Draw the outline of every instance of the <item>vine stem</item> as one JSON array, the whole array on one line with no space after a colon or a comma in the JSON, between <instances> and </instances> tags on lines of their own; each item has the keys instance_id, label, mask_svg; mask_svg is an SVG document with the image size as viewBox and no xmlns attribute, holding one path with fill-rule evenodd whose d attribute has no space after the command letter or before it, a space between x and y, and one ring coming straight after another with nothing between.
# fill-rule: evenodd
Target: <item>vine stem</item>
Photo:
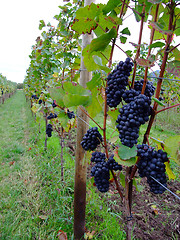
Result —
<instances>
[{"instance_id":1,"label":"vine stem","mask_svg":"<svg viewBox=\"0 0 180 240\"><path fill-rule=\"evenodd\" d=\"M140 28L139 37L137 50L136 55L134 61L135 61L134 66L133 75L132 79L131 88L134 88L134 84L136 73L137 66L136 59L139 57L140 53L140 49L142 37L143 28L145 15L145 5L144 3L142 12L141 17L141 21Z\"/></svg>"},{"instance_id":2,"label":"vine stem","mask_svg":"<svg viewBox=\"0 0 180 240\"><path fill-rule=\"evenodd\" d=\"M104 105L104 113L103 130L103 134L104 146L107 159L109 158L108 150L107 145L106 131L107 115L108 117L107 112L108 108L107 103L107 94L105 90ZM108 66L110 68L112 64L112 59L114 51L115 44L116 40L116 38L114 38L112 44L111 51L109 59ZM111 171L116 185L116 187L121 198L122 199L123 199L123 195L120 189L119 182L118 184L117 178L113 171ZM125 3L126 0L123 0L123 2L121 8L120 15L119 17L121 18L123 14ZM119 24L117 27L117 34L119 29ZM105 89L107 88L107 80L106 82Z\"/></svg>"},{"instance_id":3,"label":"vine stem","mask_svg":"<svg viewBox=\"0 0 180 240\"><path fill-rule=\"evenodd\" d=\"M144 94L147 82L148 67L145 68L144 80L142 89L141 94ZM157 22L159 8L159 4L157 4L156 9L154 20L154 22ZM150 41L149 45L151 45L153 41L155 30L153 27L151 33ZM151 52L151 48L149 46L147 57L146 59L148 59L149 55L150 57Z\"/></svg>"},{"instance_id":4,"label":"vine stem","mask_svg":"<svg viewBox=\"0 0 180 240\"><path fill-rule=\"evenodd\" d=\"M157 114L159 113L167 110L175 107L180 106L180 103L175 105L159 110L160 111L156 111L156 115Z\"/></svg>"}]
</instances>

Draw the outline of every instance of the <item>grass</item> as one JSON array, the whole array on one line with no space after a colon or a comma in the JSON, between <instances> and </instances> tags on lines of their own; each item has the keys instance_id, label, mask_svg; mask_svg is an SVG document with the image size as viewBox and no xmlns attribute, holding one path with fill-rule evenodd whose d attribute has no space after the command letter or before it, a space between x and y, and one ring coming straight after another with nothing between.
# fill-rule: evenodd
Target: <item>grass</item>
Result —
<instances>
[{"instance_id":1,"label":"grass","mask_svg":"<svg viewBox=\"0 0 180 240\"><path fill-rule=\"evenodd\" d=\"M31 113L29 104L26 100L22 91L18 91L11 99L7 99L4 105L0 105L0 132L1 136L0 147L0 223L0 239L4 240L8 239L12 240L41 239L41 240L48 239L50 240L57 239L58 229L67 233L68 239L73 239L73 204L74 182L74 157L69 152L67 145L67 140L65 140L65 147L63 152L64 158L64 182L61 181L60 150L59 139L53 131L53 138L48 138L48 150L44 151L45 130L44 132L45 124L42 120L39 134L39 127ZM116 239L121 240L125 239L124 225L122 222L121 214L110 208L111 204L118 204L104 199L111 193L106 193L104 198L93 186L89 178L87 184L86 226L88 232L93 234L93 239L104 240ZM154 136L158 137L162 131L159 123L152 131ZM163 138L175 134L175 132L168 129L163 132ZM113 130L108 130L108 138L111 134ZM102 118L98 116L97 119L100 123ZM90 126L95 124L90 121Z\"/></svg>"}]
</instances>

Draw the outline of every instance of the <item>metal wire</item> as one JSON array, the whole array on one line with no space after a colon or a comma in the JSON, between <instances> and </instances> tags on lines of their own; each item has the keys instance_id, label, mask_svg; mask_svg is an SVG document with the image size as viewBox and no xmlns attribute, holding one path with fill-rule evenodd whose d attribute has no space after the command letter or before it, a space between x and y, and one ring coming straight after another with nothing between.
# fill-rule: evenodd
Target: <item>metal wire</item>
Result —
<instances>
[{"instance_id":1,"label":"metal wire","mask_svg":"<svg viewBox=\"0 0 180 240\"><path fill-rule=\"evenodd\" d=\"M86 124L90 127L92 127L88 124L90 123L88 123L83 119L76 114L77 117Z\"/></svg>"},{"instance_id":2,"label":"metal wire","mask_svg":"<svg viewBox=\"0 0 180 240\"><path fill-rule=\"evenodd\" d=\"M156 179L154 177L150 176L151 178L163 187L167 190L177 198L180 200L180 197L174 193L166 187Z\"/></svg>"},{"instance_id":3,"label":"metal wire","mask_svg":"<svg viewBox=\"0 0 180 240\"><path fill-rule=\"evenodd\" d=\"M163 78L156 76L158 77L154 76L147 76L147 78L152 78L156 79L156 78L165 80L176 81L180 81L180 80L176 79ZM135 76L145 77L143 75L139 75L138 74Z\"/></svg>"}]
</instances>

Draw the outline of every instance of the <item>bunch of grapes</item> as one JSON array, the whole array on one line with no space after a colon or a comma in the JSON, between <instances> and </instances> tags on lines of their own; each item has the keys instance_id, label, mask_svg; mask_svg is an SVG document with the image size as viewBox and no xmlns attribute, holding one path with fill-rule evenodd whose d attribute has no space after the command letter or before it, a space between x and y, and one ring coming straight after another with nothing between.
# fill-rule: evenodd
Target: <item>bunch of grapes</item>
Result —
<instances>
[{"instance_id":1,"label":"bunch of grapes","mask_svg":"<svg viewBox=\"0 0 180 240\"><path fill-rule=\"evenodd\" d=\"M117 128L119 132L119 137L121 140L122 144L131 148L137 143L137 140L139 136L139 127L147 121L149 120L149 116L151 113L151 109L150 104L151 102L149 98L144 95L141 94L134 98L134 101L131 101L129 104L125 105L120 109L119 108L120 115L118 115L118 117L116 121L118 123Z\"/></svg>"},{"instance_id":2,"label":"bunch of grapes","mask_svg":"<svg viewBox=\"0 0 180 240\"><path fill-rule=\"evenodd\" d=\"M32 95L31 98L36 100L40 98L37 97L37 95Z\"/></svg>"},{"instance_id":3,"label":"bunch of grapes","mask_svg":"<svg viewBox=\"0 0 180 240\"><path fill-rule=\"evenodd\" d=\"M93 127L89 129L83 138L83 139L81 143L82 147L87 151L88 150L92 150L92 151L96 149L96 148L100 143L101 141L102 143L102 137L100 133L99 132L97 127Z\"/></svg>"},{"instance_id":4,"label":"bunch of grapes","mask_svg":"<svg viewBox=\"0 0 180 240\"><path fill-rule=\"evenodd\" d=\"M93 162L98 163L103 161L104 162L106 158L105 154L100 152L94 152L92 153L91 162Z\"/></svg>"},{"instance_id":5,"label":"bunch of grapes","mask_svg":"<svg viewBox=\"0 0 180 240\"><path fill-rule=\"evenodd\" d=\"M123 100L127 103L131 103L129 102L134 101L134 98L140 94L139 92L133 89L129 89L131 90L126 90L123 94L122 96Z\"/></svg>"},{"instance_id":6,"label":"bunch of grapes","mask_svg":"<svg viewBox=\"0 0 180 240\"><path fill-rule=\"evenodd\" d=\"M97 163L96 164L93 168L92 166L91 172L91 176L94 176L94 180L97 187L100 192L107 192L109 189L109 183L110 175L109 170L107 164L107 162L103 161Z\"/></svg>"},{"instance_id":7,"label":"bunch of grapes","mask_svg":"<svg viewBox=\"0 0 180 240\"><path fill-rule=\"evenodd\" d=\"M109 171L110 170L112 170L117 171L117 170L121 171L122 169L122 165L119 164L115 161L114 156L115 155L111 155L108 160L107 163Z\"/></svg>"},{"instance_id":8,"label":"bunch of grapes","mask_svg":"<svg viewBox=\"0 0 180 240\"><path fill-rule=\"evenodd\" d=\"M155 89L155 88L152 83L148 81L146 85L146 86L144 94L150 98L154 95ZM134 90L138 91L140 95L140 93L141 93L144 81L143 79L139 81L135 81L134 86Z\"/></svg>"},{"instance_id":9,"label":"bunch of grapes","mask_svg":"<svg viewBox=\"0 0 180 240\"><path fill-rule=\"evenodd\" d=\"M57 105L55 100L53 100L52 106L54 109Z\"/></svg>"},{"instance_id":10,"label":"bunch of grapes","mask_svg":"<svg viewBox=\"0 0 180 240\"><path fill-rule=\"evenodd\" d=\"M54 113L50 113L50 115L46 118L50 120L50 119L57 118L57 114L56 113L52 114Z\"/></svg>"},{"instance_id":11,"label":"bunch of grapes","mask_svg":"<svg viewBox=\"0 0 180 240\"><path fill-rule=\"evenodd\" d=\"M67 111L67 115L69 119L75 118L75 115L73 111L69 111L69 108Z\"/></svg>"},{"instance_id":12,"label":"bunch of grapes","mask_svg":"<svg viewBox=\"0 0 180 240\"><path fill-rule=\"evenodd\" d=\"M126 62L120 61L119 63L115 69L108 75L107 82L106 95L107 93L107 105L110 107L117 107L117 106L122 100L122 95L124 92L128 83L128 78L130 75L130 73L132 70L133 63L131 62L130 58L128 58L124 61Z\"/></svg>"},{"instance_id":13,"label":"bunch of grapes","mask_svg":"<svg viewBox=\"0 0 180 240\"><path fill-rule=\"evenodd\" d=\"M53 136L52 135L52 130L53 132L52 125L50 124L48 124L46 128L46 133L48 136L49 137Z\"/></svg>"},{"instance_id":14,"label":"bunch of grapes","mask_svg":"<svg viewBox=\"0 0 180 240\"><path fill-rule=\"evenodd\" d=\"M137 154L140 158L140 160L138 163L138 170L140 177L147 177L147 183L148 183L150 187L150 191L156 194L162 194L166 189L158 183L152 178L154 178L166 187L167 187L166 181L167 183L165 171L165 166L164 162L168 161L167 153L161 150L156 151L151 147L146 144L141 144L143 145L137 145L137 150L138 148Z\"/></svg>"},{"instance_id":15,"label":"bunch of grapes","mask_svg":"<svg viewBox=\"0 0 180 240\"><path fill-rule=\"evenodd\" d=\"M104 153L98 152L93 152L92 154L91 161L96 163L94 167L92 167L91 172L91 176L94 176L94 180L97 187L100 192L107 192L109 189L109 183L110 175L109 171L112 170L116 170L114 171L120 170L120 171L122 170L122 166L117 163L114 159L114 155L111 155L108 160L109 161L105 161L106 157Z\"/></svg>"},{"instance_id":16,"label":"bunch of grapes","mask_svg":"<svg viewBox=\"0 0 180 240\"><path fill-rule=\"evenodd\" d=\"M42 103L42 99L41 98L38 102L40 105Z\"/></svg>"}]
</instances>

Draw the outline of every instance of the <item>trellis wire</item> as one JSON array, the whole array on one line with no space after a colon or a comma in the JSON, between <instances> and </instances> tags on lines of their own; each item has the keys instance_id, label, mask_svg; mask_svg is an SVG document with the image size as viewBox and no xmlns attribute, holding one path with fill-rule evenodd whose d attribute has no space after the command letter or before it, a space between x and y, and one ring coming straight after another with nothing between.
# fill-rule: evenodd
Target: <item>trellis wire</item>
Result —
<instances>
[{"instance_id":1,"label":"trellis wire","mask_svg":"<svg viewBox=\"0 0 180 240\"><path fill-rule=\"evenodd\" d=\"M177 198L180 200L180 197L174 193L169 189L166 187L156 179L154 177L150 176L151 178L163 187L167 190Z\"/></svg>"},{"instance_id":2,"label":"trellis wire","mask_svg":"<svg viewBox=\"0 0 180 240\"><path fill-rule=\"evenodd\" d=\"M76 114L77 117L86 124L90 127L92 126L88 123L86 121Z\"/></svg>"},{"instance_id":3,"label":"trellis wire","mask_svg":"<svg viewBox=\"0 0 180 240\"><path fill-rule=\"evenodd\" d=\"M158 77L154 76L147 76L147 78L152 78L156 79L156 78L165 80L174 81L180 81L180 80L176 79L163 78L156 76ZM145 76L136 74L136 76L143 77Z\"/></svg>"}]
</instances>

